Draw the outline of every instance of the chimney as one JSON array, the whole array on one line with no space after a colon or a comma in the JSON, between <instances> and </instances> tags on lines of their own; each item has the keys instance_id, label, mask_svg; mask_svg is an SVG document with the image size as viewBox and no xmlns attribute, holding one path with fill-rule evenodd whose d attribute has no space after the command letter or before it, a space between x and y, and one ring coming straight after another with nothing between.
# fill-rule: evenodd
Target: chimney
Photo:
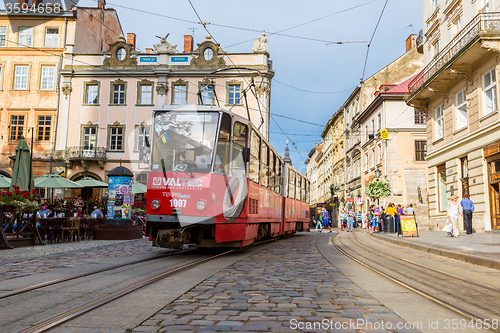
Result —
<instances>
[{"instance_id":1,"label":"chimney","mask_svg":"<svg viewBox=\"0 0 500 333\"><path fill-rule=\"evenodd\" d=\"M152 48L146 48L146 53L150 53L154 50Z\"/></svg>"},{"instance_id":2,"label":"chimney","mask_svg":"<svg viewBox=\"0 0 500 333\"><path fill-rule=\"evenodd\" d=\"M98 0L98 8L103 10L105 9L106 1L104 0Z\"/></svg>"},{"instance_id":3,"label":"chimney","mask_svg":"<svg viewBox=\"0 0 500 333\"><path fill-rule=\"evenodd\" d=\"M407 38L406 43L406 52L410 51L412 49L417 46L416 39L417 39L417 35L416 34L412 34Z\"/></svg>"},{"instance_id":4,"label":"chimney","mask_svg":"<svg viewBox=\"0 0 500 333\"><path fill-rule=\"evenodd\" d=\"M23 4L29 5L28 0L18 0L19 6L20 7L22 7Z\"/></svg>"},{"instance_id":5,"label":"chimney","mask_svg":"<svg viewBox=\"0 0 500 333\"><path fill-rule=\"evenodd\" d=\"M128 44L132 44L133 46L134 51L136 48L136 34L134 33L127 33L127 42Z\"/></svg>"},{"instance_id":6,"label":"chimney","mask_svg":"<svg viewBox=\"0 0 500 333\"><path fill-rule=\"evenodd\" d=\"M184 53L191 53L193 50L193 36L189 35L184 35Z\"/></svg>"},{"instance_id":7,"label":"chimney","mask_svg":"<svg viewBox=\"0 0 500 333\"><path fill-rule=\"evenodd\" d=\"M43 4L43 0L34 0L33 1L32 0L33 6L37 7L41 4Z\"/></svg>"}]
</instances>

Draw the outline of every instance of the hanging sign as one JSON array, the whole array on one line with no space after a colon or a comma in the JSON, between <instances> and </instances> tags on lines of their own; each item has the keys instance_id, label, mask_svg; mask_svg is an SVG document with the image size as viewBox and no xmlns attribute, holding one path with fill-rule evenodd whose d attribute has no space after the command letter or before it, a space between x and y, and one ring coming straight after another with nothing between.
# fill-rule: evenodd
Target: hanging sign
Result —
<instances>
[{"instance_id":1,"label":"hanging sign","mask_svg":"<svg viewBox=\"0 0 500 333\"><path fill-rule=\"evenodd\" d=\"M363 203L363 199L361 197L357 197L356 200L356 204L361 205Z\"/></svg>"},{"instance_id":2,"label":"hanging sign","mask_svg":"<svg viewBox=\"0 0 500 333\"><path fill-rule=\"evenodd\" d=\"M417 236L418 238L418 231L416 222L415 217L414 215L400 215L400 220L401 226L400 230L403 237L408 236Z\"/></svg>"},{"instance_id":3,"label":"hanging sign","mask_svg":"<svg viewBox=\"0 0 500 333\"><path fill-rule=\"evenodd\" d=\"M384 130L380 130L381 139L385 140L388 139L389 139L389 135L387 129L382 129Z\"/></svg>"}]
</instances>

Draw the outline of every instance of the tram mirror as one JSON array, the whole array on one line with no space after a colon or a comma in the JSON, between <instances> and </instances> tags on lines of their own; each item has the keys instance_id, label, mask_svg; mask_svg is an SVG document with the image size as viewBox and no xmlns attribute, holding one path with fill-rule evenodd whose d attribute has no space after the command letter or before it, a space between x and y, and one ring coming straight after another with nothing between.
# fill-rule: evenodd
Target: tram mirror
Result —
<instances>
[{"instance_id":1,"label":"tram mirror","mask_svg":"<svg viewBox=\"0 0 500 333\"><path fill-rule=\"evenodd\" d=\"M247 163L250 161L250 148L246 147L241 148L243 149L242 151L244 162Z\"/></svg>"}]
</instances>

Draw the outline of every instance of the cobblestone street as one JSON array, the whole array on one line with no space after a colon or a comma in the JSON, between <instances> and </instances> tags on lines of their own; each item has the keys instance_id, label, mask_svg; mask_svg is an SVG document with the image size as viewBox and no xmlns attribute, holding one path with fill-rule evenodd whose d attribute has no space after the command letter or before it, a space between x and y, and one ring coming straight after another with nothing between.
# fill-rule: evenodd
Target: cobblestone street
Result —
<instances>
[{"instance_id":1,"label":"cobblestone street","mask_svg":"<svg viewBox=\"0 0 500 333\"><path fill-rule=\"evenodd\" d=\"M230 266L204 281L180 297L133 330L135 332L209 331L288 332L295 329L299 331L325 331L327 327L349 332L352 324L362 322L356 329L378 329L382 322L394 326L399 322L404 325L404 321L393 312L370 296L347 278L321 255L316 247L316 240L324 235L310 233L275 242L272 246ZM315 324L317 329L306 329Z\"/></svg>"},{"instance_id":2,"label":"cobblestone street","mask_svg":"<svg viewBox=\"0 0 500 333\"><path fill-rule=\"evenodd\" d=\"M150 242L145 238L137 240L129 241L103 240L98 240L69 243L62 243L31 247L23 247L10 250L6 250L0 251L0 281L27 276L35 274L44 273L57 269L96 264L104 264L113 265L119 260L127 259L132 252L135 255L144 255L165 252L169 250L152 247Z\"/></svg>"}]
</instances>

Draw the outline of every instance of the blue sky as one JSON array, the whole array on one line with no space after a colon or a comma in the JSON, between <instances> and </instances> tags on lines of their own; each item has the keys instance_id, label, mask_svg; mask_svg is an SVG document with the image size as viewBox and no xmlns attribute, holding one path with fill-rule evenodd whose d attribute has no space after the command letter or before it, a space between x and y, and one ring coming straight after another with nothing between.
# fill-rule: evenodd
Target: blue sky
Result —
<instances>
[{"instance_id":1,"label":"blue sky","mask_svg":"<svg viewBox=\"0 0 500 333\"><path fill-rule=\"evenodd\" d=\"M195 43L203 42L207 33L201 25L195 23L199 21L193 6L204 22L210 22L207 28L215 40L228 52L250 52L254 41L264 29L269 39L268 47L275 75L272 85L271 100L271 112L281 129L271 119L270 140L274 148L283 155L287 138L291 139L295 144L289 143L293 165L300 168L315 142L320 142L323 127L331 116L345 101L362 77L367 51L367 43L372 37L386 0L311 0L307 1L289 0L254 0L249 2L220 0L179 0L175 1L155 0L140 1L124 0L107 0L107 7L117 9L124 32L136 32L138 49L144 50L159 42L155 35L164 36L169 33L168 42L183 49L183 36L194 32ZM406 38L412 33L418 34L422 27L422 2L418 0L388 0L370 48L364 78L369 77L404 53ZM97 0L80 0L79 6L96 6ZM272 34L279 31L290 36ZM278 115L294 118L298 121L283 118Z\"/></svg>"}]
</instances>

